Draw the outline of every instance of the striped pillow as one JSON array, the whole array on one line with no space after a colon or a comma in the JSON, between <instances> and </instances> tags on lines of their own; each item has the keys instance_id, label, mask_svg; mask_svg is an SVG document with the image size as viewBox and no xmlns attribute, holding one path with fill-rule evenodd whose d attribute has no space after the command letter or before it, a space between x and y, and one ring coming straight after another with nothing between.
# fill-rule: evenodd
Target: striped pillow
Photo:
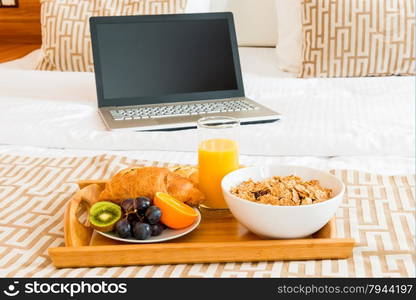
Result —
<instances>
[{"instance_id":1,"label":"striped pillow","mask_svg":"<svg viewBox=\"0 0 416 300\"><path fill-rule=\"evenodd\" d=\"M301 67L299 77L343 77L366 76L415 75L415 4L413 0L302 0L302 27L303 43Z\"/></svg>"},{"instance_id":2,"label":"striped pillow","mask_svg":"<svg viewBox=\"0 0 416 300\"><path fill-rule=\"evenodd\" d=\"M180 13L184 12L187 0L41 0L42 58L36 68L37 70L94 72L89 25L89 17L94 16L127 15L140 15L174 13Z\"/></svg>"}]
</instances>

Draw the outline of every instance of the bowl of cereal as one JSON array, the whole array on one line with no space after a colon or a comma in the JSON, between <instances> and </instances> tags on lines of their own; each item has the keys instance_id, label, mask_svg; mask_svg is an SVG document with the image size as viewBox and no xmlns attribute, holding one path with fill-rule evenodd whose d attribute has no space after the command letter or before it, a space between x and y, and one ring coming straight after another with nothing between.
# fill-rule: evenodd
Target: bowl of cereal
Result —
<instances>
[{"instance_id":1,"label":"bowl of cereal","mask_svg":"<svg viewBox=\"0 0 416 300\"><path fill-rule=\"evenodd\" d=\"M240 223L259 236L267 238L300 238L309 236L323 227L335 214L343 198L345 187L341 180L327 172L309 167L271 164L271 165L242 168L227 174L222 181L222 190L226 201L231 212Z\"/></svg>"}]
</instances>

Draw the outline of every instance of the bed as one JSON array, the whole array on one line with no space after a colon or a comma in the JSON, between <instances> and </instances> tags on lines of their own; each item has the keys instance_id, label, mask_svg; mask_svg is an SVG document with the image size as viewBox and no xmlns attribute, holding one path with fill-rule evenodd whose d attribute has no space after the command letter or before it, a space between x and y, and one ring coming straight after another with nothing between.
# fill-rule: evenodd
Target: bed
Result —
<instances>
[{"instance_id":1,"label":"bed","mask_svg":"<svg viewBox=\"0 0 416 300\"><path fill-rule=\"evenodd\" d=\"M272 48L247 48L240 48L244 84L247 96L281 113L283 119L273 124L249 125L242 128L240 137L241 153L248 156L243 159L282 157L291 157L295 160L310 156L319 158L327 163L344 158L366 157L357 164L367 171L384 171L388 173L403 174L412 173L412 162L414 150L414 111L411 106L415 92L414 77L392 77L313 79L304 80L296 78L292 74L279 71L274 63L274 52ZM173 132L111 132L106 130L97 113L94 76L90 73L33 71L39 52L34 51L22 59L0 65L0 141L1 145L32 146L43 148L113 151L123 150L134 151L162 151L183 153L192 156L197 140L196 130ZM389 161L395 158L402 159L407 163L397 163L392 170ZM373 159L380 159L375 165L371 163ZM268 143L256 143L256 139L261 140ZM176 143L180 136L182 143ZM9 130L11 123L14 130Z\"/></svg>"},{"instance_id":2,"label":"bed","mask_svg":"<svg viewBox=\"0 0 416 300\"><path fill-rule=\"evenodd\" d=\"M65 201L76 189L75 181L84 178L108 178L116 170L139 161L147 164L162 162L192 164L196 162L196 130L173 132L111 132L106 130L97 113L94 77L89 73L34 71L40 50L33 52L23 58L0 65L0 198L5 208L1 210L2 228L0 239L3 266L0 270L2 276L78 277L103 276L130 277L239 277L330 276L414 276L414 240L414 220L415 146L414 77L388 77L321 79L300 79L278 70L274 63L275 56L273 48L242 47L240 51L244 83L247 96L281 113L283 117L281 121L271 124L242 126L240 138L242 163L247 165L277 163L306 165L332 171L346 180L349 200L344 202L337 215L337 229L340 236L353 236L358 242L353 258L346 260L326 261L238 263L80 269L54 269L46 253L46 248L62 244L62 214ZM29 202L32 216L19 221L16 216Z\"/></svg>"},{"instance_id":3,"label":"bed","mask_svg":"<svg viewBox=\"0 0 416 300\"><path fill-rule=\"evenodd\" d=\"M235 14L239 42L247 46L260 45L264 47L239 47L246 96L282 114L282 119L276 123L243 126L240 131L241 164L248 165L275 163L304 165L330 171L346 183L346 195L337 213L335 223L338 237L354 238L357 243L351 258L339 260L171 265L95 268L55 269L47 253L48 248L63 245L63 213L67 200L76 192L78 179L107 179L119 169L134 165L196 164L197 131L193 130L166 132L108 132L98 115L94 77L92 73L35 71L41 50L30 51L41 47L40 0L20 0L18 9L0 8L0 96L0 276L5 277L415 277L415 108L415 76L308 79L299 79L293 74L280 71L276 59L276 49L271 47L276 44L277 30L284 39L284 28L292 36L293 13L298 11L292 2L270 0L252 10L253 1L216 1L221 9L232 10ZM187 1L195 6L190 12L205 12L209 7L209 0ZM283 26L276 26L276 3L285 8L277 11L281 18L288 19Z\"/></svg>"}]
</instances>

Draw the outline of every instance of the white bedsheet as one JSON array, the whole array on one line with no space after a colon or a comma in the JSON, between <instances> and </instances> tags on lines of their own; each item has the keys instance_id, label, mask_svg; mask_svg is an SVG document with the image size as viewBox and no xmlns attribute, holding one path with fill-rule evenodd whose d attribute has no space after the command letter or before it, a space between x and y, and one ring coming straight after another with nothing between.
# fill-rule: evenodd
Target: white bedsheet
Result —
<instances>
[{"instance_id":1,"label":"white bedsheet","mask_svg":"<svg viewBox=\"0 0 416 300\"><path fill-rule=\"evenodd\" d=\"M23 57L15 60L3 63L0 64L0 69L19 70L34 70L41 57L41 51L42 50L39 49L35 50Z\"/></svg>"},{"instance_id":2,"label":"white bedsheet","mask_svg":"<svg viewBox=\"0 0 416 300\"><path fill-rule=\"evenodd\" d=\"M342 156L332 157L292 156L258 156L240 155L240 162L245 165L264 165L273 163L295 165L302 165L317 168L323 170L339 169L358 170L376 174L395 175L402 175L415 174L415 161L413 157L390 156ZM30 157L90 157L105 154L112 154L126 157L136 159L184 164L197 164L197 152L159 151L113 151L91 150L77 150L65 149L65 150L27 146L22 146L0 145L0 155L14 155Z\"/></svg>"},{"instance_id":3,"label":"white bedsheet","mask_svg":"<svg viewBox=\"0 0 416 300\"><path fill-rule=\"evenodd\" d=\"M312 79L296 79L285 73L279 72L275 64L274 49L260 48L241 48L240 52L246 95L251 98L283 114L283 120L273 124L243 126L241 130L241 150L243 154L262 156L311 156L326 157L334 156L413 157L415 149L414 113L415 77ZM93 73L45 72L21 69L9 66L0 66L0 144L91 150L190 151L195 150L197 139L196 130L173 132L107 132L97 113L95 87Z\"/></svg>"}]
</instances>

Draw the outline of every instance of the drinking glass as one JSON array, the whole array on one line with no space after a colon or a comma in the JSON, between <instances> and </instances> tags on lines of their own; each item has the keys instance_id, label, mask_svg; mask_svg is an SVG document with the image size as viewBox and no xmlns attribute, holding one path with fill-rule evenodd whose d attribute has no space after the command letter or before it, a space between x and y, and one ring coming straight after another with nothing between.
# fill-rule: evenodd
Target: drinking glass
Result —
<instances>
[{"instance_id":1,"label":"drinking glass","mask_svg":"<svg viewBox=\"0 0 416 300\"><path fill-rule=\"evenodd\" d=\"M239 154L238 139L240 122L237 118L218 116L200 118L197 123L199 139L198 152L199 180L199 187L205 196L205 200L201 205L202 208L211 209L228 209L227 205L222 194L221 183L222 178L229 173L239 168Z\"/></svg>"}]
</instances>

